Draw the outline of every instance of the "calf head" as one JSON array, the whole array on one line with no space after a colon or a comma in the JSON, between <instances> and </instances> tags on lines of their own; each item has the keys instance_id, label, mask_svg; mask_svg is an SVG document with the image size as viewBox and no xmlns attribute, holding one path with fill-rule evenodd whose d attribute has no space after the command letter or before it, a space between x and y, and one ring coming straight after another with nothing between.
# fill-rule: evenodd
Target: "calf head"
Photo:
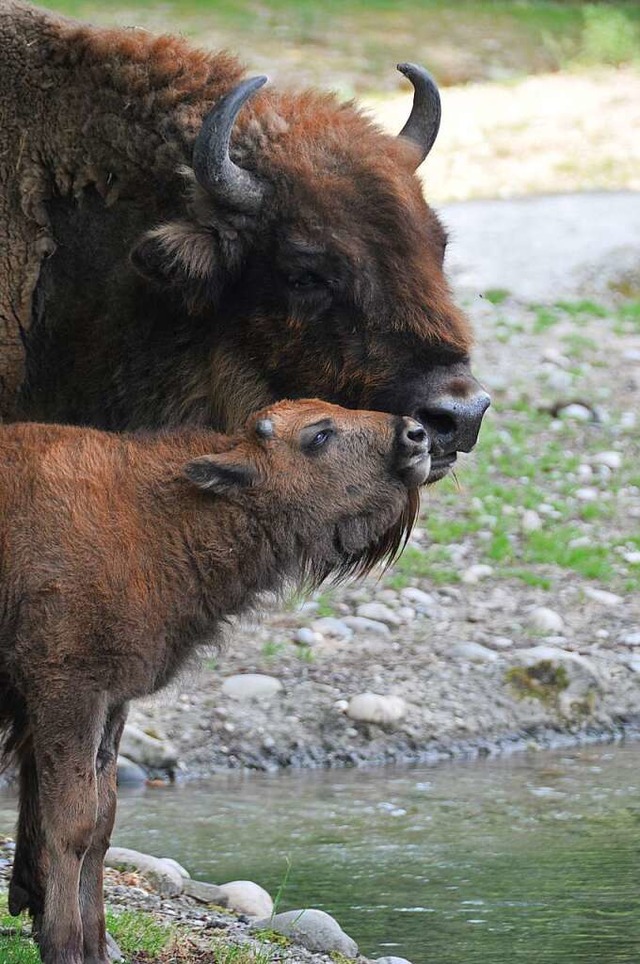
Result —
<instances>
[{"instance_id":1,"label":"calf head","mask_svg":"<svg viewBox=\"0 0 640 964\"><path fill-rule=\"evenodd\" d=\"M185 475L202 491L241 503L264 528L274 546L282 545L287 556L297 562L299 571L320 583L331 571L340 577L368 571L380 560L391 562L408 538L419 508L418 487L426 482L430 469L430 442L423 426L411 418L375 412L355 411L317 400L283 401L252 416L226 451L198 458L185 467Z\"/></svg>"},{"instance_id":2,"label":"calf head","mask_svg":"<svg viewBox=\"0 0 640 964\"><path fill-rule=\"evenodd\" d=\"M387 136L351 105L340 105L331 96L312 93L283 95L258 91L266 78L246 79L221 99L204 121L193 150L193 168L185 171L189 190L184 217L154 228L142 238L131 256L140 273L182 299L203 342L205 392L211 392L212 419L227 430L237 428L254 408L279 398L315 395L351 407L376 409L414 417L427 428L432 442L431 482L445 474L459 452L472 449L489 399L469 372L471 334L466 320L452 301L442 269L447 236L435 213L426 205L415 171L433 145L440 122L440 99L434 82L424 69L406 64L398 68L414 83L414 103L410 118L398 138Z\"/></svg>"}]
</instances>

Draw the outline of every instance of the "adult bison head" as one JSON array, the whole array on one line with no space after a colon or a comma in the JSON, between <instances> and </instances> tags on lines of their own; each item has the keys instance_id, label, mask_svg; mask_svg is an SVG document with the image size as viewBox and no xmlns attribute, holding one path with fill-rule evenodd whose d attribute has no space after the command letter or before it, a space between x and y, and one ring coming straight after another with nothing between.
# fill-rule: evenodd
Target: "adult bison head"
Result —
<instances>
[{"instance_id":1,"label":"adult bison head","mask_svg":"<svg viewBox=\"0 0 640 964\"><path fill-rule=\"evenodd\" d=\"M238 427L250 411L279 398L315 395L344 405L410 415L420 420L432 436L432 482L444 476L460 451L468 452L474 445L489 398L469 372L471 334L465 318L453 303L442 271L447 236L435 213L425 203L415 170L431 149L440 125L440 97L430 74L413 64L398 66L414 85L414 104L408 121L397 139L384 134L351 104L339 105L331 95L256 93L266 78L244 80L222 98L205 118L194 145L192 167L184 170L188 188L185 214L151 229L136 244L131 257L138 271L171 298L180 298L188 312L190 328L200 330L200 351L208 351L208 363L179 412L183 421L186 405L194 405L190 417L214 421L226 429Z\"/></svg>"}]
</instances>

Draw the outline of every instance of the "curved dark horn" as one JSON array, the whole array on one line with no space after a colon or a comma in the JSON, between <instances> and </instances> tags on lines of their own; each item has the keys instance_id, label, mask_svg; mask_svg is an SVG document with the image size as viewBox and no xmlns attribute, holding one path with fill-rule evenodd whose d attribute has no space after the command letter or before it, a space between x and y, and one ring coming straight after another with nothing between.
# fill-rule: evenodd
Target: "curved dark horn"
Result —
<instances>
[{"instance_id":1,"label":"curved dark horn","mask_svg":"<svg viewBox=\"0 0 640 964\"><path fill-rule=\"evenodd\" d=\"M439 130L441 118L441 100L437 86L433 78L427 70L417 65L410 63L397 64L397 69L409 79L414 88L414 97L411 113L399 136L408 138L419 146L421 150L421 155L417 167L426 158L436 139Z\"/></svg>"},{"instance_id":2,"label":"curved dark horn","mask_svg":"<svg viewBox=\"0 0 640 964\"><path fill-rule=\"evenodd\" d=\"M239 111L252 94L266 83L268 77L261 76L245 80L221 98L205 118L193 148L193 169L198 182L203 189L226 205L244 211L255 211L260 207L265 191L264 186L254 175L235 164L229 156L229 147L233 126Z\"/></svg>"}]
</instances>

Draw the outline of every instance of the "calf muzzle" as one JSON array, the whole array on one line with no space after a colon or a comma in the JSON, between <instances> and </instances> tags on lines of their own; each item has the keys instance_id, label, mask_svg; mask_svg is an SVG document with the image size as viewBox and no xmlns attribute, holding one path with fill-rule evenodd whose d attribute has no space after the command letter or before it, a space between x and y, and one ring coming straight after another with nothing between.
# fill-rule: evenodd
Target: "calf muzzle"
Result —
<instances>
[{"instance_id":1,"label":"calf muzzle","mask_svg":"<svg viewBox=\"0 0 640 964\"><path fill-rule=\"evenodd\" d=\"M420 422L408 417L398 418L396 444L396 468L401 479L408 488L420 486L426 482L429 476L431 465L431 458L430 454L431 442L427 432Z\"/></svg>"}]
</instances>

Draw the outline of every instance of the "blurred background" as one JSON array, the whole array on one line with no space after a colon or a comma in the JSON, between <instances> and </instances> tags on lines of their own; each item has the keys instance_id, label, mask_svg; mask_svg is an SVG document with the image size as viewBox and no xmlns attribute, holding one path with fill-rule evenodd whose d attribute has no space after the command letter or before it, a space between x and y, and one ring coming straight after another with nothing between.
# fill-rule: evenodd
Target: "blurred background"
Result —
<instances>
[{"instance_id":1,"label":"blurred background","mask_svg":"<svg viewBox=\"0 0 640 964\"><path fill-rule=\"evenodd\" d=\"M279 85L315 84L364 101L394 130L406 119L408 85L395 70L397 60L413 60L427 65L443 88L443 124L438 146L428 163L429 198L436 201L507 196L532 192L640 187L640 5L636 2L584 3L577 0L269 0L174 0L162 3L151 0L54 0L43 5L98 23L138 25L149 30L179 32L208 48L227 48L238 53L250 69L266 73Z\"/></svg>"}]
</instances>

